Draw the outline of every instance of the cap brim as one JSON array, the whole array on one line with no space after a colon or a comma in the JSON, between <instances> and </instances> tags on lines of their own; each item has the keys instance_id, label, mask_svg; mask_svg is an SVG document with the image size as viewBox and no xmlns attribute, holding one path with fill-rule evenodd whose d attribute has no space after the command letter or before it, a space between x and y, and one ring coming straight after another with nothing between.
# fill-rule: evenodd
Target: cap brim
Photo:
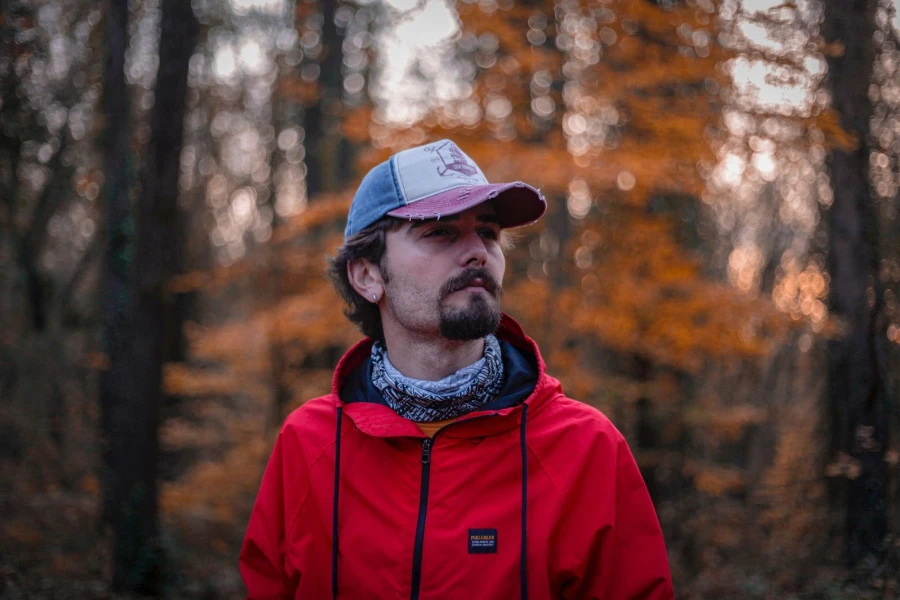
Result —
<instances>
[{"instance_id":1,"label":"cap brim","mask_svg":"<svg viewBox=\"0 0 900 600\"><path fill-rule=\"evenodd\" d=\"M496 212L501 227L506 228L521 226L537 221L546 211L546 200L536 188L520 182L478 185L454 188L388 212L389 216L411 219L432 219L459 213L487 201L494 201Z\"/></svg>"}]
</instances>

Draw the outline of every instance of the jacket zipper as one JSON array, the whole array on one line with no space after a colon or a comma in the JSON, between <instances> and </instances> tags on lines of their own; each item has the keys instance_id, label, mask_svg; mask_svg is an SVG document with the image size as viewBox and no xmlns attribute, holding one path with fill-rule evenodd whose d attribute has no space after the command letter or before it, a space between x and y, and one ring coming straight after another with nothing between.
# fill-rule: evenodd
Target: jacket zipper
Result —
<instances>
[{"instance_id":1,"label":"jacket zipper","mask_svg":"<svg viewBox=\"0 0 900 600\"><path fill-rule=\"evenodd\" d=\"M433 444L433 438L427 438L423 441L421 454L422 472L419 508L414 548L411 593L411 600L418 600L421 580L421 567L425 525L430 477L431 451Z\"/></svg>"},{"instance_id":2,"label":"jacket zipper","mask_svg":"<svg viewBox=\"0 0 900 600\"><path fill-rule=\"evenodd\" d=\"M411 600L418 600L420 595L422 557L430 478L431 456L433 445L438 435L446 428L458 423L454 422L441 427L431 438L427 438L423 441L421 454L422 470L419 507L413 557L411 591ZM497 416L497 412L468 419L463 422Z\"/></svg>"}]
</instances>

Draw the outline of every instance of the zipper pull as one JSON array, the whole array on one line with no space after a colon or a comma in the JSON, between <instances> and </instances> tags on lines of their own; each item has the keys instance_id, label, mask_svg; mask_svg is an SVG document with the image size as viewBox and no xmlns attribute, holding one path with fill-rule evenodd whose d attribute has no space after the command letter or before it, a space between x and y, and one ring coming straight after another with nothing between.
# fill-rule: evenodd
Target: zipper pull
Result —
<instances>
[{"instance_id":1,"label":"zipper pull","mask_svg":"<svg viewBox=\"0 0 900 600\"><path fill-rule=\"evenodd\" d=\"M431 455L432 439L428 438L423 441L421 460L422 464L428 464L431 459Z\"/></svg>"}]
</instances>

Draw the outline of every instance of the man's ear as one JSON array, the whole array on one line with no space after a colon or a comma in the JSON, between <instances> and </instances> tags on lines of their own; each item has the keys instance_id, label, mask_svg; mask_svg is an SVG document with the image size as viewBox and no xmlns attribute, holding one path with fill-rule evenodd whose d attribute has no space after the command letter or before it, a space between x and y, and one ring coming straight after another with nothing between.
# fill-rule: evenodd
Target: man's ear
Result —
<instances>
[{"instance_id":1,"label":"man's ear","mask_svg":"<svg viewBox=\"0 0 900 600\"><path fill-rule=\"evenodd\" d=\"M350 284L358 294L367 300L377 303L381 300L384 292L384 285L381 273L379 267L363 257L348 261L347 268L347 273Z\"/></svg>"}]
</instances>

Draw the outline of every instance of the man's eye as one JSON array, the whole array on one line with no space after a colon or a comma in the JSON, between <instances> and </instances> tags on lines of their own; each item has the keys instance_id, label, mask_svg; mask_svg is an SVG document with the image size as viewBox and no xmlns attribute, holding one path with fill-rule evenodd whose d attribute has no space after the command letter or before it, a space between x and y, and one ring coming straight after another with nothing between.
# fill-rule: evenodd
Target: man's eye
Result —
<instances>
[{"instance_id":1,"label":"man's eye","mask_svg":"<svg viewBox=\"0 0 900 600\"><path fill-rule=\"evenodd\" d=\"M424 237L439 237L448 234L448 230L444 228L434 228L425 233Z\"/></svg>"},{"instance_id":2,"label":"man's eye","mask_svg":"<svg viewBox=\"0 0 900 600\"><path fill-rule=\"evenodd\" d=\"M486 229L481 231L482 237L493 240L497 240L499 237L499 232L492 229Z\"/></svg>"}]
</instances>

